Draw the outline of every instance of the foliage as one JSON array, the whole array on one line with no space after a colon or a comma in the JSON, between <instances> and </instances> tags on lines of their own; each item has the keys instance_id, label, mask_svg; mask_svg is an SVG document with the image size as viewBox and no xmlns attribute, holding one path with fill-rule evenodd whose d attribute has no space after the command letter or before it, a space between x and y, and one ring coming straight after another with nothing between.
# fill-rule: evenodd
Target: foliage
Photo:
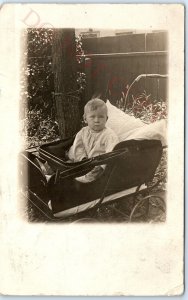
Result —
<instances>
[{"instance_id":1,"label":"foliage","mask_svg":"<svg viewBox=\"0 0 188 300\"><path fill-rule=\"evenodd\" d=\"M76 58L78 63L82 63L83 62L84 52L83 48L82 47L82 35L78 35L75 37L76 47L76 56L77 54Z\"/></svg>"},{"instance_id":2,"label":"foliage","mask_svg":"<svg viewBox=\"0 0 188 300\"><path fill-rule=\"evenodd\" d=\"M22 73L24 77L22 76L21 82L22 86L22 92L21 96L25 95L24 100L24 105L30 109L38 109L45 105L52 108L53 103L52 98L53 84L52 61L51 53L52 51L52 45L53 29L29 29L23 32L23 39L27 39L27 46L25 52L22 54L24 55L23 60Z\"/></svg>"},{"instance_id":3,"label":"foliage","mask_svg":"<svg viewBox=\"0 0 188 300\"><path fill-rule=\"evenodd\" d=\"M27 38L27 48L23 54L21 80L21 97L22 101L21 106L21 133L25 138L28 146L39 145L40 143L50 141L55 139L59 136L58 129L58 125L56 121L56 112L53 95L54 95L54 82L52 66L52 53L53 29L35 29L33 28L23 32L23 38ZM85 74L82 70L81 63L82 65L82 58L84 54L82 47L82 40L80 35L75 38L76 45L77 63L77 83L78 87L76 92L80 97L84 90L86 82Z\"/></svg>"},{"instance_id":4,"label":"foliage","mask_svg":"<svg viewBox=\"0 0 188 300\"><path fill-rule=\"evenodd\" d=\"M53 33L53 29L28 29L28 50L27 54L28 60L26 71L28 78L28 89L29 105L33 108L41 108L41 104L44 103L51 107L53 103L54 82L52 66L52 53ZM84 90L85 74L79 70L79 64L81 64L83 54L81 37L75 37L76 47L76 54L81 56L77 56L78 70L77 74L78 92L80 93Z\"/></svg>"},{"instance_id":5,"label":"foliage","mask_svg":"<svg viewBox=\"0 0 188 300\"><path fill-rule=\"evenodd\" d=\"M81 70L83 70L83 66L84 60L83 61L84 53L82 46L82 37L83 36L79 35L75 37L76 45L76 57L78 65L77 78L78 90L78 94L81 96L86 86L86 76L84 72Z\"/></svg>"},{"instance_id":6,"label":"foliage","mask_svg":"<svg viewBox=\"0 0 188 300\"><path fill-rule=\"evenodd\" d=\"M156 99L152 99L151 95L147 95L147 94L144 90L144 92L137 96L131 95L132 99L128 103L128 105L126 111L127 114L134 116L137 118L139 118L146 123L151 123L161 119L166 119L167 117L167 104L165 101ZM123 93L122 92L122 97L118 103L119 108L123 108L124 106L125 101L125 97Z\"/></svg>"},{"instance_id":7,"label":"foliage","mask_svg":"<svg viewBox=\"0 0 188 300\"><path fill-rule=\"evenodd\" d=\"M30 110L29 112L28 108L26 112L26 117L22 120L21 127L22 134L24 137L27 144L26 147L35 146L41 145L41 144L55 140L59 137L58 125L56 121L49 116L44 116L43 110L41 109L35 110L37 109Z\"/></svg>"}]
</instances>

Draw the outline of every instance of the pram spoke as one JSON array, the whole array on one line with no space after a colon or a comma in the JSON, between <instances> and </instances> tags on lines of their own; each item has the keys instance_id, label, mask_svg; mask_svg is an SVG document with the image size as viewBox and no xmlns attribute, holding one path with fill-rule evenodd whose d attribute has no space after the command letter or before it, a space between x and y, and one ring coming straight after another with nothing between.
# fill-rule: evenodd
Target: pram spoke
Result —
<instances>
[{"instance_id":1,"label":"pram spoke","mask_svg":"<svg viewBox=\"0 0 188 300\"><path fill-rule=\"evenodd\" d=\"M143 208L147 211L144 214L146 218L147 221L149 221L149 216L150 206L152 206L156 207L156 208L164 213L166 212L166 204L164 200L161 196L153 194L140 199L133 208L130 215L129 220L130 222L134 222L138 217L141 217L141 214L137 211L141 208L142 210ZM146 204L146 207L143 207L143 205ZM136 213L137 212L137 215Z\"/></svg>"}]
</instances>

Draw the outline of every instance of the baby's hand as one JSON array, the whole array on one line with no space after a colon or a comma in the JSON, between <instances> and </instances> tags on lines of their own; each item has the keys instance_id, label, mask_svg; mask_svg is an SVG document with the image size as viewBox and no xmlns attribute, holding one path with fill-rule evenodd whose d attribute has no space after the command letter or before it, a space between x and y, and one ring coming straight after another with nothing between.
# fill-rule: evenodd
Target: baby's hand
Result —
<instances>
[{"instance_id":1,"label":"baby's hand","mask_svg":"<svg viewBox=\"0 0 188 300\"><path fill-rule=\"evenodd\" d=\"M88 183L94 181L100 177L104 171L104 170L101 166L98 166L94 167L91 171L86 174L86 175L75 178L78 181L84 183Z\"/></svg>"},{"instance_id":2,"label":"baby's hand","mask_svg":"<svg viewBox=\"0 0 188 300\"><path fill-rule=\"evenodd\" d=\"M87 157L83 157L85 158L82 158L82 161L87 159Z\"/></svg>"}]
</instances>

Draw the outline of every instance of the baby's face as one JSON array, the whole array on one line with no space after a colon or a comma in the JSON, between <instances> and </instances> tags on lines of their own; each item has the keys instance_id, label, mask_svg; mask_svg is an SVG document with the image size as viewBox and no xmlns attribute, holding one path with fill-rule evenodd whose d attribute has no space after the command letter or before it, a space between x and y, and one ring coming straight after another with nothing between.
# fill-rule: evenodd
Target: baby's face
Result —
<instances>
[{"instance_id":1,"label":"baby's face","mask_svg":"<svg viewBox=\"0 0 188 300\"><path fill-rule=\"evenodd\" d=\"M105 108L98 108L95 110L88 110L85 117L87 123L90 128L95 131L98 132L104 129L107 119L107 113Z\"/></svg>"}]
</instances>

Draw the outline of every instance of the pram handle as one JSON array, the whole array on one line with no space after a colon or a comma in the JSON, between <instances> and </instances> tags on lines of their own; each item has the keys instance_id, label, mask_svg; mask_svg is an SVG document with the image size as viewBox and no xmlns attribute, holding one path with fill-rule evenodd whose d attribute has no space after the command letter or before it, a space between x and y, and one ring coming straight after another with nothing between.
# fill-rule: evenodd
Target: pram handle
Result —
<instances>
[{"instance_id":1,"label":"pram handle","mask_svg":"<svg viewBox=\"0 0 188 300\"><path fill-rule=\"evenodd\" d=\"M127 106L127 101L130 90L134 84L140 80L140 79L145 78L168 78L168 74L141 74L137 76L130 85L127 91L125 96L125 100L124 111L126 110Z\"/></svg>"},{"instance_id":2,"label":"pram handle","mask_svg":"<svg viewBox=\"0 0 188 300\"><path fill-rule=\"evenodd\" d=\"M137 76L133 82L137 82L142 78L167 78L168 76L168 74L139 74L141 75Z\"/></svg>"}]
</instances>

